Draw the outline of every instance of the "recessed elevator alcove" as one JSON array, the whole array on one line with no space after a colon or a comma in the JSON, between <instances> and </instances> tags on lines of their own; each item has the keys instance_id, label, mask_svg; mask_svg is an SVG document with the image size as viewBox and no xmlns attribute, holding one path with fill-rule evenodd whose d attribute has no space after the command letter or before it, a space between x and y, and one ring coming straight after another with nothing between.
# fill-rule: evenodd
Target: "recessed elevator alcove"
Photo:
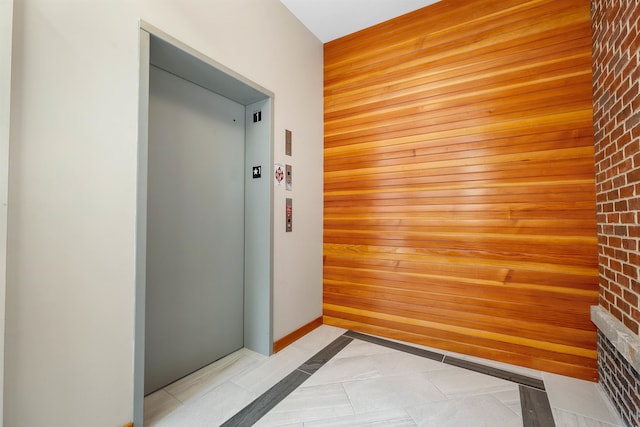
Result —
<instances>
[{"instance_id":1,"label":"recessed elevator alcove","mask_svg":"<svg viewBox=\"0 0 640 427\"><path fill-rule=\"evenodd\" d=\"M269 179L273 157L272 140L272 94L143 22L140 34L140 115L137 246L136 335L134 416L136 424L141 422L143 396L243 347L268 355L272 352L272 187ZM251 175L253 166L262 166L262 178L256 179Z\"/></svg>"}]
</instances>

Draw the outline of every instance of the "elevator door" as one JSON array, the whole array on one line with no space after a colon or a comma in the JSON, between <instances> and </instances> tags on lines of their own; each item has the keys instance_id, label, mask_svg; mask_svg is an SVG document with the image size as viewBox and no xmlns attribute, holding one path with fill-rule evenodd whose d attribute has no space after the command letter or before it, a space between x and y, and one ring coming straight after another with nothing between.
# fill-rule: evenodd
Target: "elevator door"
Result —
<instances>
[{"instance_id":1,"label":"elevator door","mask_svg":"<svg viewBox=\"0 0 640 427\"><path fill-rule=\"evenodd\" d=\"M244 160L245 110L244 106L152 66L150 70L148 184L145 355L145 394L152 392L242 347L243 342L244 222Z\"/></svg>"}]
</instances>

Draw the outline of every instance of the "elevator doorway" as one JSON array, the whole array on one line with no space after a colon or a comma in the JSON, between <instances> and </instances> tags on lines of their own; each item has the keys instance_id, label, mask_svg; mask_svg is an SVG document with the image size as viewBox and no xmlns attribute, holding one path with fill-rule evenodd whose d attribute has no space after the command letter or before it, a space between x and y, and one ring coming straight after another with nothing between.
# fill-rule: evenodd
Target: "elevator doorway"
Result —
<instances>
[{"instance_id":1,"label":"elevator doorway","mask_svg":"<svg viewBox=\"0 0 640 427\"><path fill-rule=\"evenodd\" d=\"M243 347L244 286L244 171L245 109L242 105L156 67L150 68L148 176L147 205L147 277L145 354L145 395Z\"/></svg>"},{"instance_id":2,"label":"elevator doorway","mask_svg":"<svg viewBox=\"0 0 640 427\"><path fill-rule=\"evenodd\" d=\"M144 395L242 347L267 355L273 352L272 319L273 247L273 186L270 178L273 172L273 94L147 23L140 21L140 87L136 243L136 302L134 380L134 424L143 424ZM257 166L263 172L261 177L252 173Z\"/></svg>"}]
</instances>

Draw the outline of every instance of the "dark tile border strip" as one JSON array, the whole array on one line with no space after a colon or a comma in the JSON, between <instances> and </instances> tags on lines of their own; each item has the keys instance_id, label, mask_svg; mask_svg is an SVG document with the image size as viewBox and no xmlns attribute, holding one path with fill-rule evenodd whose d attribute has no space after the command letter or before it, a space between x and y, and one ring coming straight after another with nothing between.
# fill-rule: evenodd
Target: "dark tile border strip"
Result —
<instances>
[{"instance_id":1,"label":"dark tile border strip","mask_svg":"<svg viewBox=\"0 0 640 427\"><path fill-rule=\"evenodd\" d=\"M474 362L418 348L381 338L352 331L347 331L344 336L369 342L412 354L425 357L447 364L509 381L519 385L519 389L523 423L523 427L555 427L553 415L543 381L535 378L484 365Z\"/></svg>"},{"instance_id":2,"label":"dark tile border strip","mask_svg":"<svg viewBox=\"0 0 640 427\"><path fill-rule=\"evenodd\" d=\"M339 337L317 353L295 370L248 405L239 412L220 426L226 427L247 426L254 424L297 388L322 366L350 343L353 339L344 335Z\"/></svg>"},{"instance_id":3,"label":"dark tile border strip","mask_svg":"<svg viewBox=\"0 0 640 427\"><path fill-rule=\"evenodd\" d=\"M556 427L547 394L545 391L520 385L519 389L522 413L523 427Z\"/></svg>"},{"instance_id":4,"label":"dark tile border strip","mask_svg":"<svg viewBox=\"0 0 640 427\"><path fill-rule=\"evenodd\" d=\"M229 427L234 426L249 426L254 424L265 415L292 392L308 379L310 375L299 370L295 370L236 414L221 425Z\"/></svg>"},{"instance_id":5,"label":"dark tile border strip","mask_svg":"<svg viewBox=\"0 0 640 427\"><path fill-rule=\"evenodd\" d=\"M539 379L488 366L458 358L447 356L444 357L444 363L499 378L539 390L544 391L545 389L544 382Z\"/></svg>"},{"instance_id":6,"label":"dark tile border strip","mask_svg":"<svg viewBox=\"0 0 640 427\"><path fill-rule=\"evenodd\" d=\"M252 425L264 416L346 346L355 339L368 342L436 361L513 382L519 385L523 422L523 427L555 427L553 416L543 381L538 379L487 366L480 364L378 337L349 330L337 338L260 396L224 423L220 427L231 427Z\"/></svg>"},{"instance_id":7,"label":"dark tile border strip","mask_svg":"<svg viewBox=\"0 0 640 427\"><path fill-rule=\"evenodd\" d=\"M424 357L454 366L499 378L540 390L545 390L543 381L538 379L481 364L423 349L377 337L349 330L343 335L356 339L366 341L415 355Z\"/></svg>"},{"instance_id":8,"label":"dark tile border strip","mask_svg":"<svg viewBox=\"0 0 640 427\"><path fill-rule=\"evenodd\" d=\"M352 342L352 338L343 335L337 338L313 356L299 367L298 369L308 374L309 376L313 374L343 349L347 345Z\"/></svg>"},{"instance_id":9,"label":"dark tile border strip","mask_svg":"<svg viewBox=\"0 0 640 427\"><path fill-rule=\"evenodd\" d=\"M438 353L404 344L393 341L349 330L350 331L345 332L344 336L365 341L401 351L440 362L444 361L444 355Z\"/></svg>"}]
</instances>

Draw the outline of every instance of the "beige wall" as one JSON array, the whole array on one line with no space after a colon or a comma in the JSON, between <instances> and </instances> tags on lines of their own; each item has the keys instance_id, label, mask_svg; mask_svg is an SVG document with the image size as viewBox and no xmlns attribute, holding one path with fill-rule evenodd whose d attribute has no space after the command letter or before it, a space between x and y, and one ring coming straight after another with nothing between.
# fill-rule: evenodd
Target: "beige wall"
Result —
<instances>
[{"instance_id":1,"label":"beige wall","mask_svg":"<svg viewBox=\"0 0 640 427\"><path fill-rule=\"evenodd\" d=\"M7 220L8 172L9 128L11 58L13 0L0 0L0 385L3 384L5 312L6 268L6 242ZM3 390L0 386L0 427L2 426L3 400Z\"/></svg>"},{"instance_id":2,"label":"beige wall","mask_svg":"<svg viewBox=\"0 0 640 427\"><path fill-rule=\"evenodd\" d=\"M138 31L140 18L275 93L275 161L292 160L295 176L295 233L284 234L284 191L275 190L274 338L278 338L321 315L322 163L322 45L276 0L210 1L139 1L111 0L52 2L48 0L24 0L15 5L10 157L7 270L7 327L5 361L5 426L120 426L132 419L133 395L133 349L138 83ZM284 128L294 130L294 157L284 159Z\"/></svg>"}]
</instances>

